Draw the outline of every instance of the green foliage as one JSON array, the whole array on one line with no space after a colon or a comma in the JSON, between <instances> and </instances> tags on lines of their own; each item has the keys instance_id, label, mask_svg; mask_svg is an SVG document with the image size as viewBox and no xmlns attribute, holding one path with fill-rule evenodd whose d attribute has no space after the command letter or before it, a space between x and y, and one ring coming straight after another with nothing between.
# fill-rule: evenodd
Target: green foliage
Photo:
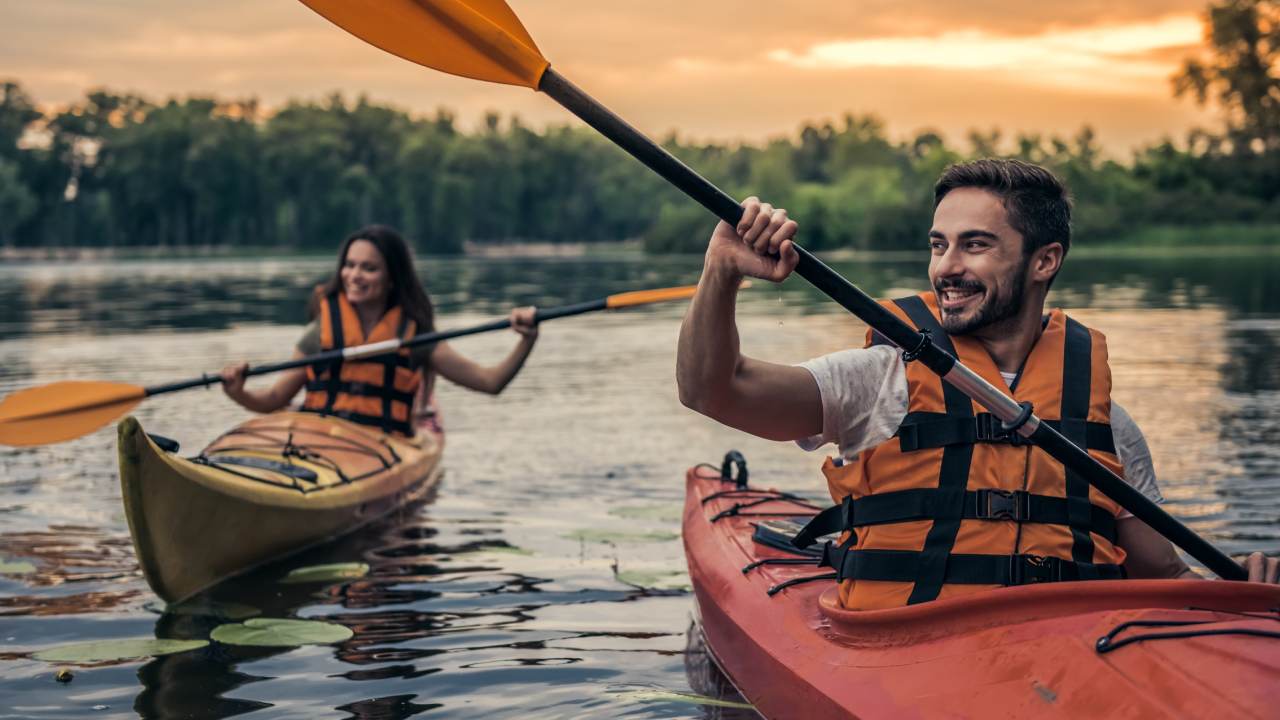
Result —
<instances>
[{"instance_id":1,"label":"green foliage","mask_svg":"<svg viewBox=\"0 0 1280 720\"><path fill-rule=\"evenodd\" d=\"M31 217L38 208L35 196L23 181L20 175L20 168L16 161L0 156L0 244L13 245L13 232Z\"/></svg>"},{"instance_id":2,"label":"green foliage","mask_svg":"<svg viewBox=\"0 0 1280 720\"><path fill-rule=\"evenodd\" d=\"M1205 105L1212 96L1226 111L1226 137L1232 150L1239 153L1280 151L1280 4L1272 0L1225 0L1210 4L1207 14L1209 47L1206 55L1187 59L1181 70L1173 79L1175 95L1193 95L1199 104Z\"/></svg>"},{"instance_id":3,"label":"green foliage","mask_svg":"<svg viewBox=\"0 0 1280 720\"><path fill-rule=\"evenodd\" d=\"M644 236L644 250L650 253L696 253L702 250L716 223L716 219L709 216L706 210L699 205L689 202L663 204L657 214L656 220Z\"/></svg>"},{"instance_id":4,"label":"green foliage","mask_svg":"<svg viewBox=\"0 0 1280 720\"><path fill-rule=\"evenodd\" d=\"M29 126L43 116L36 108L34 103L15 81L6 81L0 84L0 158L15 158L19 151L19 142Z\"/></svg>"},{"instance_id":5,"label":"green foliage","mask_svg":"<svg viewBox=\"0 0 1280 720\"><path fill-rule=\"evenodd\" d=\"M16 82L0 83L0 244L11 246L239 246L329 251L358 226L374 222L399 226L422 252L459 253L466 242L609 242L640 238L650 253L701 253L715 222L707 212L589 129L559 125L537 131L491 112L477 131L462 132L446 109L421 118L359 97L353 104L337 94L321 102L291 102L271 114L261 112L256 102L194 97L157 104L141 97L95 89L68 109L44 116ZM1047 166L1064 179L1074 195L1076 239L1083 247L1166 242L1174 226L1195 238L1208 225L1265 228L1256 233L1232 233L1246 242L1265 242L1280 221L1280 17L1274 0L1220 0L1207 13L1210 44L1203 56L1189 60L1175 81L1175 92L1218 101L1225 110L1226 133L1190 132L1182 143L1167 139L1139 150L1125 163L1105 158L1089 126L1068 138L1029 133L1006 137L996 128L969 131L966 150L949 147L938 133L927 129L904 141L890 140L883 122L873 115L846 115L837 122L807 123L794 135L774 138L761 145L683 142L674 135L662 142L666 149L735 196L755 195L787 209L801 224L801 240L809 249L914 250L921 248L931 219L934 181L949 164L976 157L1009 155Z\"/></svg>"},{"instance_id":6,"label":"green foliage","mask_svg":"<svg viewBox=\"0 0 1280 720\"><path fill-rule=\"evenodd\" d=\"M1247 247L1280 247L1280 223L1244 225L1224 223L1211 225L1189 226L1184 225L1170 226L1153 225L1141 228L1125 237L1123 245L1146 248L1177 248L1182 249L1211 247L1216 244L1242 248Z\"/></svg>"}]
</instances>

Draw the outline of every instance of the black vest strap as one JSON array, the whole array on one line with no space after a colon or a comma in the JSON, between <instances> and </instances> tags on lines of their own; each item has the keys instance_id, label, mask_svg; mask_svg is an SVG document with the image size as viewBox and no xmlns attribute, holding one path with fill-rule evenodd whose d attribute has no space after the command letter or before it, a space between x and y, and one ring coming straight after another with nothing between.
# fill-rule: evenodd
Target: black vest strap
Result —
<instances>
[{"instance_id":1,"label":"black vest strap","mask_svg":"<svg viewBox=\"0 0 1280 720\"><path fill-rule=\"evenodd\" d=\"M409 360L398 352L375 359L383 365L383 389L392 390L394 386L396 370L399 360ZM379 393L382 398L382 414L385 424L384 429L390 431L390 423L394 422L392 407L393 398L390 393ZM402 310L396 333L397 338L403 338L408 319L407 315ZM414 399L411 394L408 400L401 400L407 403L411 415Z\"/></svg>"},{"instance_id":2,"label":"black vest strap","mask_svg":"<svg viewBox=\"0 0 1280 720\"><path fill-rule=\"evenodd\" d=\"M380 387L357 382L341 381L337 383L338 390L344 394L365 397L376 397L384 400L384 411L386 403L399 402L411 405L415 398L413 394L397 390L393 386L389 387L385 386ZM309 382L305 386L306 391L321 391L328 392L333 385L329 380L318 380Z\"/></svg>"},{"instance_id":3,"label":"black vest strap","mask_svg":"<svg viewBox=\"0 0 1280 720\"><path fill-rule=\"evenodd\" d=\"M954 554L949 556L944 581L950 584L993 584L1006 586L1092 579L1122 579L1126 575L1120 565L1083 563L1063 560L1057 558L1023 554L1003 555ZM924 553L886 550L850 550L846 547L828 544L822 564L835 568L838 580L859 580L909 583L918 578L924 561Z\"/></svg>"},{"instance_id":4,"label":"black vest strap","mask_svg":"<svg viewBox=\"0 0 1280 720\"><path fill-rule=\"evenodd\" d=\"M933 519L939 514L942 495L936 488L921 488L870 495L857 499L846 497L840 504L827 508L814 517L791 541L798 548L807 547L822 536L868 526ZM1070 525L1068 498L1033 494L1022 490L1014 491L983 489L964 492L961 518L967 519ZM1115 517L1105 508L1090 504L1089 530L1114 543L1116 539Z\"/></svg>"},{"instance_id":5,"label":"black vest strap","mask_svg":"<svg viewBox=\"0 0 1280 720\"><path fill-rule=\"evenodd\" d=\"M947 579L949 560L961 524L964 494L968 479L973 449L973 444L948 445L943 450L937 495L937 513L907 582L914 581L914 586L907 604L916 604L936 599ZM920 331L928 331L934 344L955 357L957 353L949 337L920 296L893 300ZM950 417L973 417L972 402L962 391L939 379L943 387L946 412Z\"/></svg>"},{"instance_id":6,"label":"black vest strap","mask_svg":"<svg viewBox=\"0 0 1280 720\"><path fill-rule=\"evenodd\" d=\"M1066 318L1062 395L1059 430L1067 439L1083 449L1089 449L1087 422L1091 391L1092 339L1088 329L1071 318ZM1094 552L1094 544L1089 532L1092 517L1088 481L1067 466L1065 472L1068 518L1073 538L1072 559L1078 563L1091 564Z\"/></svg>"},{"instance_id":7,"label":"black vest strap","mask_svg":"<svg viewBox=\"0 0 1280 720\"><path fill-rule=\"evenodd\" d=\"M329 321L333 344L331 349L339 349L345 347L344 331L338 291L328 294L327 302ZM326 414L331 413L338 394L338 389L341 379L341 368L344 360L340 356L329 364L327 382L328 382L326 403L323 410Z\"/></svg>"},{"instance_id":8,"label":"black vest strap","mask_svg":"<svg viewBox=\"0 0 1280 720\"><path fill-rule=\"evenodd\" d=\"M820 538L826 535L842 532L849 528L849 515L853 501L850 496L846 496L841 503L825 508L810 519L790 540L793 547L802 550L811 546Z\"/></svg>"},{"instance_id":9,"label":"black vest strap","mask_svg":"<svg viewBox=\"0 0 1280 720\"><path fill-rule=\"evenodd\" d=\"M943 413L911 412L905 416L896 434L903 452L977 442L1006 443L1017 446L1031 444L1028 440L1017 434L1004 431L998 418L988 413L979 413L970 418L954 418ZM1116 453L1111 425L1103 423L1086 422L1084 427L1087 449ZM1062 427L1062 422L1055 420L1045 422L1056 430Z\"/></svg>"}]
</instances>

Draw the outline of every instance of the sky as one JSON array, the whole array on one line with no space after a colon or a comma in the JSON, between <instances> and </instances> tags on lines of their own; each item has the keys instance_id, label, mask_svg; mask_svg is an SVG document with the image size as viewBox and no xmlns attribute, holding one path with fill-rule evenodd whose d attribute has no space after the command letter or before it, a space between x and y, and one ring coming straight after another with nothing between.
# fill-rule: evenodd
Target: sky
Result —
<instances>
[{"instance_id":1,"label":"sky","mask_svg":"<svg viewBox=\"0 0 1280 720\"><path fill-rule=\"evenodd\" d=\"M1173 99L1169 77L1202 45L1204 0L1075 0L1069 3L1032 3L1014 0L919 0L909 3L886 0L509 0L552 66L628 121L656 137L675 132L687 140L754 141L794 132L801 123L870 112L882 118L896 140L930 129L961 145L970 128L1072 135L1089 123L1108 152L1119 156L1169 135L1180 140L1192 126L1216 127L1216 117L1187 99ZM528 89L464 80L421 68L360 42L294 0L8 0L0 3L0 79L15 79L44 107L73 103L94 86L156 98L201 94L230 99L256 97L270 109L292 98L319 99L337 90L425 114L447 107L469 128L487 112L516 113L530 126L573 121L561 107Z\"/></svg>"}]
</instances>

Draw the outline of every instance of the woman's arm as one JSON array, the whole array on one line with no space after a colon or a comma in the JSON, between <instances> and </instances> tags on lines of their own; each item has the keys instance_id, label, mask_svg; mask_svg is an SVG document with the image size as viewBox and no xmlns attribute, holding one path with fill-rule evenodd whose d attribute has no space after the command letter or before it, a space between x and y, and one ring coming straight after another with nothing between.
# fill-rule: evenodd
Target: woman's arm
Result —
<instances>
[{"instance_id":1,"label":"woman's arm","mask_svg":"<svg viewBox=\"0 0 1280 720\"><path fill-rule=\"evenodd\" d=\"M494 395L501 393L520 370L532 350L537 338L538 330L535 321L535 309L531 307L512 309L511 317L512 327L521 337L517 344L505 359L496 365L487 367L474 362L458 353L446 342L439 342L434 346L430 359L431 367L444 378L466 388Z\"/></svg>"},{"instance_id":2,"label":"woman's arm","mask_svg":"<svg viewBox=\"0 0 1280 720\"><path fill-rule=\"evenodd\" d=\"M245 408L258 413L269 413L285 407L303 386L306 381L306 367L300 367L282 371L274 384L267 389L254 391L245 388L247 363L240 363L226 366L221 372L223 390L226 395ZM295 351L291 359L296 359L304 357L301 351Z\"/></svg>"}]
</instances>

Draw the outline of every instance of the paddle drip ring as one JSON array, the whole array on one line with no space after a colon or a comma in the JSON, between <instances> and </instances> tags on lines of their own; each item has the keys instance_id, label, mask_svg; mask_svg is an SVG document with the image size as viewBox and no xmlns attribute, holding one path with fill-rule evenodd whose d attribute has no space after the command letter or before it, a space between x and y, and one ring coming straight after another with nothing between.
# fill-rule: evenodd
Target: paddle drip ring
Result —
<instances>
[{"instance_id":1,"label":"paddle drip ring","mask_svg":"<svg viewBox=\"0 0 1280 720\"><path fill-rule=\"evenodd\" d=\"M902 355L904 362L910 362L918 359L928 348L932 346L931 333L930 329L925 328L920 331L920 341L914 349L908 350L904 349Z\"/></svg>"}]
</instances>

